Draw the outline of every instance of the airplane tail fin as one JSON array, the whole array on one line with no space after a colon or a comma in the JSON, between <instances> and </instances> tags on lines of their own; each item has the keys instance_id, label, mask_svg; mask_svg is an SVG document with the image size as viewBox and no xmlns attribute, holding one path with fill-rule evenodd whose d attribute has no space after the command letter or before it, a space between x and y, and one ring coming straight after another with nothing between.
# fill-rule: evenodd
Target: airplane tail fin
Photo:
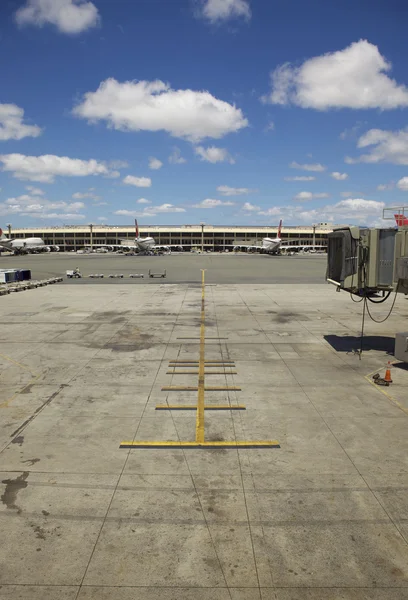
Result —
<instances>
[{"instance_id":1,"label":"airplane tail fin","mask_svg":"<svg viewBox=\"0 0 408 600\"><path fill-rule=\"evenodd\" d=\"M397 226L408 226L408 217L405 216L401 214L396 214L394 215L396 222Z\"/></svg>"},{"instance_id":2,"label":"airplane tail fin","mask_svg":"<svg viewBox=\"0 0 408 600\"><path fill-rule=\"evenodd\" d=\"M138 240L139 236L139 231L137 219L135 219L135 229L136 237Z\"/></svg>"},{"instance_id":3,"label":"airplane tail fin","mask_svg":"<svg viewBox=\"0 0 408 600\"><path fill-rule=\"evenodd\" d=\"M277 237L280 239L281 237L282 225L282 221L281 219L279 224Z\"/></svg>"},{"instance_id":4,"label":"airplane tail fin","mask_svg":"<svg viewBox=\"0 0 408 600\"><path fill-rule=\"evenodd\" d=\"M0 239L6 239L7 236L5 236L2 229L0 227Z\"/></svg>"}]
</instances>

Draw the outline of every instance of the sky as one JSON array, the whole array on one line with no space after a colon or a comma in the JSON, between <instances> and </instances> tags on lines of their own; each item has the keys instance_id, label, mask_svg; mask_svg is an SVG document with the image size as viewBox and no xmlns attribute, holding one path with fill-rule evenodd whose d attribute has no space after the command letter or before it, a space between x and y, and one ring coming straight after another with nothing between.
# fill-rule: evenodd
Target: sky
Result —
<instances>
[{"instance_id":1,"label":"sky","mask_svg":"<svg viewBox=\"0 0 408 600\"><path fill-rule=\"evenodd\" d=\"M136 217L140 224L276 225L281 218L285 225L310 225L323 222L377 226L394 224L382 220L383 208L408 205L408 71L406 67L408 6L405 0L186 0L3 0L0 7L0 226L11 223L13 227L39 227L68 224L131 224Z\"/></svg>"}]
</instances>

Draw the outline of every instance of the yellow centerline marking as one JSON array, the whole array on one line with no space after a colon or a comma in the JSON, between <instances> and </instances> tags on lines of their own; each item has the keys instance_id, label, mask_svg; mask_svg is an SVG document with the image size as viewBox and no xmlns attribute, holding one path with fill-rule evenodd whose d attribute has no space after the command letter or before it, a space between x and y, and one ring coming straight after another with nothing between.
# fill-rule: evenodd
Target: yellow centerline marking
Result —
<instances>
[{"instance_id":1,"label":"yellow centerline marking","mask_svg":"<svg viewBox=\"0 0 408 600\"><path fill-rule=\"evenodd\" d=\"M120 444L120 448L205 448L280 448L279 442L275 440L245 441L205 441L204 427L205 423L205 410L246 410L245 405L205 405L205 391L221 391L228 390L241 391L241 387L229 386L223 386L205 387L205 376L219 373L212 371L205 371L206 367L212 366L219 369L227 367L235 367L234 361L223 360L205 361L205 345L206 339L215 339L220 340L229 338L205 338L205 270L201 270L201 309L199 347L199 361L194 361L178 359L169 362L169 368L188 367L198 368L198 372L194 371L178 372L174 370L167 373L172 375L183 374L198 374L198 382L197 387L174 386L161 387L162 391L198 391L197 405L156 405L156 410L196 410L196 432L195 441L125 441ZM235 372L222 371L218 374L235 374ZM198 339L196 338L176 338L180 339Z\"/></svg>"},{"instance_id":2,"label":"yellow centerline marking","mask_svg":"<svg viewBox=\"0 0 408 600\"><path fill-rule=\"evenodd\" d=\"M205 381L205 303L205 270L200 271L202 275L201 306L200 338L199 361L198 390L198 396L196 420L196 443L204 443L204 416L205 412L204 407Z\"/></svg>"}]
</instances>

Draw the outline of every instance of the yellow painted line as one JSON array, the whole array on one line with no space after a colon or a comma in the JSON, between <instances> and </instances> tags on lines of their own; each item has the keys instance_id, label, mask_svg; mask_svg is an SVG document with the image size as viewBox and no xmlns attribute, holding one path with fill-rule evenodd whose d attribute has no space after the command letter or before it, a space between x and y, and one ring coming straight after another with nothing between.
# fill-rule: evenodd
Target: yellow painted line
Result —
<instances>
[{"instance_id":1,"label":"yellow painted line","mask_svg":"<svg viewBox=\"0 0 408 600\"><path fill-rule=\"evenodd\" d=\"M172 386L162 387L160 391L199 391L197 392L204 391L242 391L240 387L232 386L213 386L205 387L201 386L199 381L199 387L181 386ZM204 373L202 375L204 378ZM199 379L200 381L200 374Z\"/></svg>"},{"instance_id":2,"label":"yellow painted line","mask_svg":"<svg viewBox=\"0 0 408 600\"><path fill-rule=\"evenodd\" d=\"M199 340L201 343L201 336L199 337L178 337L175 339L182 340ZM226 337L207 337L204 339L211 340L226 340L230 338Z\"/></svg>"},{"instance_id":3,"label":"yellow painted line","mask_svg":"<svg viewBox=\"0 0 408 600\"><path fill-rule=\"evenodd\" d=\"M191 364L193 363L185 363L181 362L176 364L170 363L167 368L185 367L183 368L198 368L199 364L197 360L197 363ZM231 368L235 367L235 363L219 363L205 362L205 366L208 367Z\"/></svg>"},{"instance_id":4,"label":"yellow painted line","mask_svg":"<svg viewBox=\"0 0 408 600\"><path fill-rule=\"evenodd\" d=\"M383 387L376 384L374 382L371 378L374 374L378 372L379 369L375 369L377 370L373 371L364 377L375 389L381 393L393 404L401 410L406 414L408 415L408 408L403 405L397 400L387 392L383 389ZM390 364L397 364L394 362Z\"/></svg>"},{"instance_id":5,"label":"yellow painted line","mask_svg":"<svg viewBox=\"0 0 408 600\"><path fill-rule=\"evenodd\" d=\"M199 371L167 371L166 374L171 375L195 375L199 374ZM237 372L233 371L205 371L205 375L237 375Z\"/></svg>"},{"instance_id":6,"label":"yellow painted line","mask_svg":"<svg viewBox=\"0 0 408 600\"><path fill-rule=\"evenodd\" d=\"M201 314L200 333L199 367L198 384L198 394L196 420L196 443L204 443L204 416L205 412L204 407L205 383L205 270L201 270L202 278Z\"/></svg>"},{"instance_id":7,"label":"yellow painted line","mask_svg":"<svg viewBox=\"0 0 408 600\"><path fill-rule=\"evenodd\" d=\"M172 441L143 441L129 442L125 441L120 444L120 448L201 448L266 448L280 448L279 442L274 440L268 440L264 441L213 441L194 442Z\"/></svg>"},{"instance_id":8,"label":"yellow painted line","mask_svg":"<svg viewBox=\"0 0 408 600\"><path fill-rule=\"evenodd\" d=\"M12 396L12 397L0 404L0 408L7 408L16 397L23 392L32 385L40 378L42 374L39 374L36 376L27 384Z\"/></svg>"},{"instance_id":9,"label":"yellow painted line","mask_svg":"<svg viewBox=\"0 0 408 600\"><path fill-rule=\"evenodd\" d=\"M173 364L173 363L177 364L182 363L186 363L194 365L198 365L200 361L185 360L179 359L181 360L173 360L169 361L169 364ZM219 360L221 361L215 360L207 360L209 361L204 361L204 363L227 364L231 364L229 363L235 364L235 361L225 360Z\"/></svg>"},{"instance_id":10,"label":"yellow painted line","mask_svg":"<svg viewBox=\"0 0 408 600\"><path fill-rule=\"evenodd\" d=\"M246 410L246 405L213 405L205 404L204 410ZM197 410L197 405L156 405L155 409L158 410Z\"/></svg>"},{"instance_id":11,"label":"yellow painted line","mask_svg":"<svg viewBox=\"0 0 408 600\"><path fill-rule=\"evenodd\" d=\"M13 359L12 358L0 353L0 357L18 366L24 370L30 372L35 378L37 375L37 374L33 372L30 368L18 362Z\"/></svg>"}]
</instances>

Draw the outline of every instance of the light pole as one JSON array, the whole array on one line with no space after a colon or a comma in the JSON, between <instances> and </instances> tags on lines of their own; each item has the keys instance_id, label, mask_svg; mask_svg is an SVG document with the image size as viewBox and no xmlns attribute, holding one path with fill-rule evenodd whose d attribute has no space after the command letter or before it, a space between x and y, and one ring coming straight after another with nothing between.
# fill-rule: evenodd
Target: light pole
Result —
<instances>
[{"instance_id":1,"label":"light pole","mask_svg":"<svg viewBox=\"0 0 408 600\"><path fill-rule=\"evenodd\" d=\"M89 224L90 230L90 245L91 253L93 250L93 223Z\"/></svg>"},{"instance_id":2,"label":"light pole","mask_svg":"<svg viewBox=\"0 0 408 600\"><path fill-rule=\"evenodd\" d=\"M204 250L204 229L205 223L203 222L200 223L201 227L201 251L203 254Z\"/></svg>"},{"instance_id":3,"label":"light pole","mask_svg":"<svg viewBox=\"0 0 408 600\"><path fill-rule=\"evenodd\" d=\"M9 223L7 224L8 232L8 236L10 240L11 238L11 223Z\"/></svg>"},{"instance_id":4,"label":"light pole","mask_svg":"<svg viewBox=\"0 0 408 600\"><path fill-rule=\"evenodd\" d=\"M313 249L315 249L315 241L316 241L315 237L316 227L318 225L314 224L313 225Z\"/></svg>"}]
</instances>

